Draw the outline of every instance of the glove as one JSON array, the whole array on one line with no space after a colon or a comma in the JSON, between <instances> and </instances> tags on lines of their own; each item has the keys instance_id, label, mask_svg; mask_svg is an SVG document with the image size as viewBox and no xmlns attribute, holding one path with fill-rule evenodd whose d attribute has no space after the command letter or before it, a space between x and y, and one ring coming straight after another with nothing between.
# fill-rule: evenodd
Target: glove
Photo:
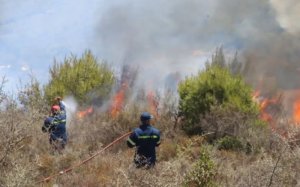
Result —
<instances>
[{"instance_id":1,"label":"glove","mask_svg":"<svg viewBox=\"0 0 300 187\"><path fill-rule=\"evenodd\" d=\"M62 99L60 98L62 97L57 96L59 97L55 97L54 100L54 102L57 104L59 104Z\"/></svg>"},{"instance_id":2,"label":"glove","mask_svg":"<svg viewBox=\"0 0 300 187\"><path fill-rule=\"evenodd\" d=\"M54 99L59 102L60 101L62 100L61 97L60 98L59 96Z\"/></svg>"},{"instance_id":3,"label":"glove","mask_svg":"<svg viewBox=\"0 0 300 187\"><path fill-rule=\"evenodd\" d=\"M44 133L48 132L47 128L44 126L42 126L42 132Z\"/></svg>"}]
</instances>

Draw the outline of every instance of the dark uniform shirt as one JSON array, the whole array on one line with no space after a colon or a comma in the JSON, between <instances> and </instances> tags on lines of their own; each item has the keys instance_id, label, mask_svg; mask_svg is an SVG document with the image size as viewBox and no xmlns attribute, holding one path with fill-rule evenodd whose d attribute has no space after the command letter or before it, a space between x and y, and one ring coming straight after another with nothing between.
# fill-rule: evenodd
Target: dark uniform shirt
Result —
<instances>
[{"instance_id":1,"label":"dark uniform shirt","mask_svg":"<svg viewBox=\"0 0 300 187\"><path fill-rule=\"evenodd\" d=\"M61 139L63 144L66 144L67 140L66 123L66 116L65 105L61 102L59 102L60 110L60 112L52 116L47 117L45 121L44 120L44 125L42 129L45 133L45 129L48 129L48 131L50 134L50 143L52 143L52 141L57 141L55 140Z\"/></svg>"},{"instance_id":2,"label":"dark uniform shirt","mask_svg":"<svg viewBox=\"0 0 300 187\"><path fill-rule=\"evenodd\" d=\"M132 147L136 146L137 150L135 158L135 162L137 165L139 161L141 165L154 165L156 160L156 152L155 147L160 145L160 134L159 130L149 125L142 124L140 127L135 129L130 136L127 141L127 146ZM141 160L137 160L137 156L139 158L145 158Z\"/></svg>"}]
</instances>

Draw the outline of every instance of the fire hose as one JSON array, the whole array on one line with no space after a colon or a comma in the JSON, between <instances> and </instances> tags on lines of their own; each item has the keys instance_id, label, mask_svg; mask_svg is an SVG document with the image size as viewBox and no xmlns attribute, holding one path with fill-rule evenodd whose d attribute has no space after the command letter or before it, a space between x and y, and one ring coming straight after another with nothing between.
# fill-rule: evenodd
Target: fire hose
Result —
<instances>
[{"instance_id":1,"label":"fire hose","mask_svg":"<svg viewBox=\"0 0 300 187\"><path fill-rule=\"evenodd\" d=\"M90 157L86 159L74 166L61 171L55 174L45 178L44 179L37 182L36 184L42 183L44 182L48 182L52 179L56 177L64 174L69 173L74 170L74 169L83 165L97 156L118 142L131 134L131 132L129 132L119 137L110 143L102 149Z\"/></svg>"}]
</instances>

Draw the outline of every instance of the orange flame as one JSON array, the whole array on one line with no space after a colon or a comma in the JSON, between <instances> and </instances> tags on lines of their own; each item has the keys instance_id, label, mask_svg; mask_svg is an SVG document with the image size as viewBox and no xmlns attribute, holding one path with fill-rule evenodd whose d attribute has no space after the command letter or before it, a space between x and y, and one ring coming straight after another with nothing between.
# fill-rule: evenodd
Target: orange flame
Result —
<instances>
[{"instance_id":1,"label":"orange flame","mask_svg":"<svg viewBox=\"0 0 300 187\"><path fill-rule=\"evenodd\" d=\"M300 100L298 100L294 103L293 110L293 119L295 123L299 124L300 122Z\"/></svg>"},{"instance_id":2,"label":"orange flame","mask_svg":"<svg viewBox=\"0 0 300 187\"><path fill-rule=\"evenodd\" d=\"M113 101L111 108L111 112L110 110L112 116L115 117L117 116L122 109L124 101L125 95L125 91L121 89L118 93L117 91L117 94L114 96Z\"/></svg>"},{"instance_id":3,"label":"orange flame","mask_svg":"<svg viewBox=\"0 0 300 187\"><path fill-rule=\"evenodd\" d=\"M282 100L281 95L277 96L278 97L273 97L270 99L259 96L259 91L254 93L252 97L258 101L258 102L260 110L260 115L262 120L267 122L270 125L271 129L277 133L284 139L290 136L290 135L287 128L288 127L292 125L300 125L300 99L299 97L295 99L295 96L297 96L300 94L300 90L284 90L283 92L288 99L285 98L285 102L281 103ZM277 122L275 118L276 110L276 106L280 111L280 105L277 104L285 104L285 107L290 108L291 106L291 110L288 110L289 117L288 122L284 124L278 123ZM292 103L289 102L292 101Z\"/></svg>"},{"instance_id":4,"label":"orange flame","mask_svg":"<svg viewBox=\"0 0 300 187\"><path fill-rule=\"evenodd\" d=\"M93 107L92 106L86 109L87 110L77 112L77 118L81 119L90 114L93 112Z\"/></svg>"},{"instance_id":5,"label":"orange flame","mask_svg":"<svg viewBox=\"0 0 300 187\"><path fill-rule=\"evenodd\" d=\"M123 83L120 89L115 95L113 98L112 103L110 109L110 114L113 116L111 117L116 117L121 111L123 108L125 98L125 94L128 88L128 84L124 83Z\"/></svg>"},{"instance_id":6,"label":"orange flame","mask_svg":"<svg viewBox=\"0 0 300 187\"><path fill-rule=\"evenodd\" d=\"M279 103L279 97L277 98L271 98L271 99L263 97L260 95L260 91L255 91L253 94L252 99L258 103L260 112L260 117L261 119L269 124L273 130L276 130L276 126L275 119L273 119L273 117L271 113L268 109L269 106L275 105Z\"/></svg>"}]
</instances>

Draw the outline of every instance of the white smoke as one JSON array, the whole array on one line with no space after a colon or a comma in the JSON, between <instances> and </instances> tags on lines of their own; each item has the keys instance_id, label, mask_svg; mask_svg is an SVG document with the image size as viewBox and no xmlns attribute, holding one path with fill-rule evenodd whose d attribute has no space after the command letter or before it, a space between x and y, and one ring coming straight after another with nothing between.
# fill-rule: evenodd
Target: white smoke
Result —
<instances>
[{"instance_id":1,"label":"white smoke","mask_svg":"<svg viewBox=\"0 0 300 187\"><path fill-rule=\"evenodd\" d=\"M78 105L78 104L73 96L68 96L64 98L63 103L64 103L66 107L67 123L67 128L71 128L70 127L72 124L72 120L75 116L76 118L76 113Z\"/></svg>"}]
</instances>

